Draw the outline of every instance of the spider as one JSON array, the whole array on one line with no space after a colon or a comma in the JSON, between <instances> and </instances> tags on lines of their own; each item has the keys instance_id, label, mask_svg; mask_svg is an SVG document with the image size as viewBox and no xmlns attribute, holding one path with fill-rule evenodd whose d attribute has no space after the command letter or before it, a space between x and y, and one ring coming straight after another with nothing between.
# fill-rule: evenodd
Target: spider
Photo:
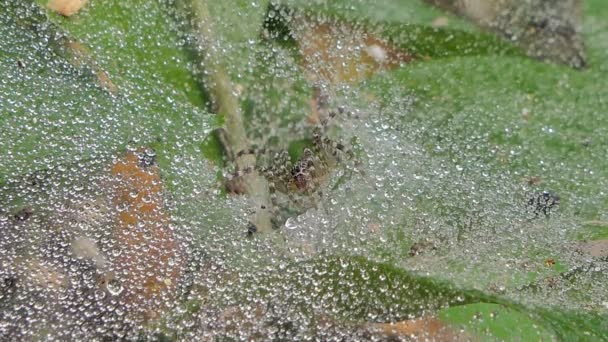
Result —
<instances>
[{"instance_id":1,"label":"spider","mask_svg":"<svg viewBox=\"0 0 608 342\"><path fill-rule=\"evenodd\" d=\"M322 195L322 189L327 179L331 175L331 171L343 162L345 157L350 160L354 159L355 154L341 142L332 140L327 134L329 120L337 115L335 112L330 112L326 118L319 121L310 131L310 144L302 150L299 158L293 163L287 150L268 151L264 148L260 149L253 148L236 153L237 158L246 154L256 154L258 163L255 168L268 181L274 213L277 218L275 226L280 226L286 215L291 216L313 207L317 207L318 200ZM239 180L243 174L253 172L252 167L244 170L237 170L229 176L226 186L229 193L242 193L242 185Z\"/></svg>"},{"instance_id":2,"label":"spider","mask_svg":"<svg viewBox=\"0 0 608 342\"><path fill-rule=\"evenodd\" d=\"M311 146L304 148L299 159L294 163L291 162L289 154L284 150L274 154L270 165L261 168L261 172L269 182L271 193L278 191L285 194L294 194L311 196L316 193L321 194L320 191L321 186L330 174L332 169L341 163L345 155L351 160L354 156L353 151L346 149L344 144L334 141L325 135L325 133L320 127L314 127L311 142Z\"/></svg>"}]
</instances>

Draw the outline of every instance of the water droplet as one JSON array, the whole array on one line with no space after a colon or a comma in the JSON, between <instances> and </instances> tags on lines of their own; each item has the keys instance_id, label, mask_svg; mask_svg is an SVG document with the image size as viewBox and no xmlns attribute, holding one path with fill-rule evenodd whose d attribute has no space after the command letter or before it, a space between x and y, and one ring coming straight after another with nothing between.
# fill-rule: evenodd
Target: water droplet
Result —
<instances>
[{"instance_id":1,"label":"water droplet","mask_svg":"<svg viewBox=\"0 0 608 342\"><path fill-rule=\"evenodd\" d=\"M117 296L121 294L124 289L122 285L118 279L110 279L107 283L106 287L109 293L113 296Z\"/></svg>"}]
</instances>

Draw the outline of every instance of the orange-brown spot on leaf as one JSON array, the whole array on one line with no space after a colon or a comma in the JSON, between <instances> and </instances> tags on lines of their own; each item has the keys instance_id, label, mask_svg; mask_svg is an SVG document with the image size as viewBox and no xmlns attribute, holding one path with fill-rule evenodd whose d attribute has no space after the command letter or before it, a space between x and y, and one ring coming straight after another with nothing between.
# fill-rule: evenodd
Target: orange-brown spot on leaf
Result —
<instances>
[{"instance_id":1,"label":"orange-brown spot on leaf","mask_svg":"<svg viewBox=\"0 0 608 342\"><path fill-rule=\"evenodd\" d=\"M114 235L121 251L114 261L117 274L126 275L125 279L121 279L124 289L123 301L133 306L144 319L154 319L171 303L184 266L184 255L177 237L169 225L169 216L163 205L162 183L158 166L142 162L145 151L127 152L123 157L115 161L111 167L112 181L111 187L115 194L113 199L114 205L122 210L117 219Z\"/></svg>"},{"instance_id":2,"label":"orange-brown spot on leaf","mask_svg":"<svg viewBox=\"0 0 608 342\"><path fill-rule=\"evenodd\" d=\"M438 319L433 317L422 317L422 318L391 323L375 323L369 325L374 329L379 330L388 337L399 338L405 338L417 340L446 341L461 341L470 340L471 336L465 336L465 334L450 327Z\"/></svg>"},{"instance_id":3,"label":"orange-brown spot on leaf","mask_svg":"<svg viewBox=\"0 0 608 342\"><path fill-rule=\"evenodd\" d=\"M153 203L145 203L140 205L139 211L142 213L151 214L155 211L157 206Z\"/></svg>"},{"instance_id":4,"label":"orange-brown spot on leaf","mask_svg":"<svg viewBox=\"0 0 608 342\"><path fill-rule=\"evenodd\" d=\"M125 226L134 225L137 223L137 218L131 214L127 212L123 212L119 214L119 219L122 226L127 225Z\"/></svg>"},{"instance_id":5,"label":"orange-brown spot on leaf","mask_svg":"<svg viewBox=\"0 0 608 342\"><path fill-rule=\"evenodd\" d=\"M346 23L336 22L321 22L308 17L302 17L299 22L294 23L295 35L307 69L311 78L324 80L335 84L344 82L351 83L359 81L381 70L393 69L403 63L410 63L414 57L406 52L399 49L388 41L379 37L371 32L367 32Z\"/></svg>"}]
</instances>

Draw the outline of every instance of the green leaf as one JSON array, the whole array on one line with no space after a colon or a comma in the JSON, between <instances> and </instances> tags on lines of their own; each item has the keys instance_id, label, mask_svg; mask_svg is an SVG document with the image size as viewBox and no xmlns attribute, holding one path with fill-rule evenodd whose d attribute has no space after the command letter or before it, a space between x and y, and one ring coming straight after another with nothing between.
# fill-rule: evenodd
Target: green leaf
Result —
<instances>
[{"instance_id":1,"label":"green leaf","mask_svg":"<svg viewBox=\"0 0 608 342\"><path fill-rule=\"evenodd\" d=\"M476 291L464 291L444 282L416 275L389 264L371 262L362 257L342 256L338 257L325 257L291 265L283 272L278 273L269 278L280 283L287 281L292 286L285 286L286 292L280 292L280 298L285 301L311 299L310 305L320 305L326 312L330 312L343 319L358 321L364 320L377 322L396 321L449 306L473 303L483 300L490 300L490 297ZM297 292L291 287L296 286Z\"/></svg>"},{"instance_id":2,"label":"green leaf","mask_svg":"<svg viewBox=\"0 0 608 342\"><path fill-rule=\"evenodd\" d=\"M1 19L0 31L3 38L0 42L0 72L5 82L0 83L0 161L4 166L0 172L0 181L41 168L45 168L52 163L65 163L91 156L103 150L115 150L124 145L131 139L135 127L126 128L121 124L135 119L138 115L132 115L130 105L121 99L114 98L111 94L99 87L92 76L75 68L61 54L63 40L56 35L52 27L43 24L46 17L34 6L4 1L1 8L4 14Z\"/></svg>"},{"instance_id":3,"label":"green leaf","mask_svg":"<svg viewBox=\"0 0 608 342\"><path fill-rule=\"evenodd\" d=\"M579 73L565 68L522 59L478 57L474 58L463 58L420 64L387 75L370 85L376 94L392 93L410 90L417 98L416 110L402 119L408 124L417 121L419 126L428 127L422 134L424 144L432 151L449 135L450 141L440 153L464 165L472 158L485 162L494 170L507 170L521 175L520 182L525 183L524 177L540 176L542 183L535 189L555 191L562 199L560 206L590 220L605 208L608 203L601 194L601 186L607 175L606 159L592 157L601 155L606 138L601 127L607 123L600 114L606 110L605 102L594 95L599 91L597 80L602 77L600 72ZM581 168L592 171L583 176ZM385 104L392 100L384 97Z\"/></svg>"},{"instance_id":4,"label":"green leaf","mask_svg":"<svg viewBox=\"0 0 608 342\"><path fill-rule=\"evenodd\" d=\"M608 331L606 328L608 325L608 317L606 314L592 313L586 313L566 312L558 310L546 309L537 309L536 319L541 322L547 327L551 328L561 340L568 341L591 341L604 340L608 339Z\"/></svg>"},{"instance_id":5,"label":"green leaf","mask_svg":"<svg viewBox=\"0 0 608 342\"><path fill-rule=\"evenodd\" d=\"M576 313L554 309L528 307L506 299L488 295L476 290L459 289L449 283L409 272L389 264L370 261L362 257L350 256L330 256L293 264L274 274L266 274L266 279L271 283L261 288L274 290L262 293L275 305L295 305L303 312L310 314L317 312L331 312L334 318L354 322L394 322L422 315L435 315L441 320L451 325L463 327L469 332L480 337L490 337L497 340L519 341L523 339L550 340L557 338L561 340L589 340L606 337L605 325L608 321L608 317L600 315Z\"/></svg>"},{"instance_id":6,"label":"green leaf","mask_svg":"<svg viewBox=\"0 0 608 342\"><path fill-rule=\"evenodd\" d=\"M439 311L438 316L441 320L452 325L460 326L464 326L466 330L478 336L490 337L496 340L507 341L536 340L534 341L547 340L553 340L556 336L540 324L532 319L529 315L503 305L490 303L476 303L460 306L455 306Z\"/></svg>"},{"instance_id":7,"label":"green leaf","mask_svg":"<svg viewBox=\"0 0 608 342\"><path fill-rule=\"evenodd\" d=\"M204 155L208 160L212 161L218 165L223 165L225 162L224 158L225 156L223 146L219 137L217 129L208 135L201 145L201 149Z\"/></svg>"},{"instance_id":8,"label":"green leaf","mask_svg":"<svg viewBox=\"0 0 608 342\"><path fill-rule=\"evenodd\" d=\"M102 70L106 71L111 79L117 86L119 92L125 95L134 94L154 103L159 107L170 105L172 101L189 102L198 107L204 107L205 97L193 72L192 56L174 21L176 14L168 2L152 0L130 1L128 6L120 2L92 1L79 13L69 18L63 17L49 10L49 19L68 33L72 39L82 44Z\"/></svg>"},{"instance_id":9,"label":"green leaf","mask_svg":"<svg viewBox=\"0 0 608 342\"><path fill-rule=\"evenodd\" d=\"M373 11L360 11L352 8L365 8L368 4L364 2L355 2L359 5L350 5L339 2L332 2L321 5L317 4L309 6L294 2L287 1L286 3L294 8L302 10L307 16L318 17L323 21L327 20L351 23L355 27L369 33L373 33L388 40L398 48L414 56L415 60L427 60L431 58L443 58L455 56L482 55L505 55L524 56L521 51L503 40L493 35L479 32L471 32L458 28L432 27L430 21L426 22L409 17L399 20L376 20ZM282 6L270 12L274 18L271 22L276 24L270 26L269 30L276 29L273 36L280 40L284 40L287 36L285 30L291 20L292 13ZM421 5L417 2L409 1L408 5L402 4L404 11L418 11L417 6L428 9L427 5ZM374 8L390 9L390 4L385 7L376 7L374 4ZM283 20L277 19L277 17L283 16Z\"/></svg>"},{"instance_id":10,"label":"green leaf","mask_svg":"<svg viewBox=\"0 0 608 342\"><path fill-rule=\"evenodd\" d=\"M471 33L465 31L435 28L426 26L408 25L382 25L381 35L389 38L395 44L404 50L413 54L423 59L434 58L444 58L458 56L505 55L517 56L522 54L518 49L491 35L482 33Z\"/></svg>"},{"instance_id":11,"label":"green leaf","mask_svg":"<svg viewBox=\"0 0 608 342\"><path fill-rule=\"evenodd\" d=\"M80 43L90 51L92 61L97 67L106 72L116 85L119 98L130 98L133 112L140 112L143 120L137 124L148 128L141 142L155 146L165 158L160 160L161 166L168 166L170 158L183 152L184 148L195 155L200 146L204 156L220 160L220 151L217 144L205 144L200 142L214 140L206 135L212 129L209 125L214 117L206 117L206 106L210 100L202 84L193 47L187 43L187 36L176 22L183 19L182 14L177 11L173 2L144 0L131 2L127 6L118 2L91 2L80 12L69 19L54 13L48 14L50 20L68 33L70 39ZM246 9L241 1L238 7L227 13ZM172 168L164 167L168 172L172 172ZM220 121L221 116L215 118Z\"/></svg>"},{"instance_id":12,"label":"green leaf","mask_svg":"<svg viewBox=\"0 0 608 342\"><path fill-rule=\"evenodd\" d=\"M567 341L590 341L607 339L608 335L605 327L608 322L608 316L596 314L585 314L538 308L526 308L522 306L490 303L476 303L466 305L450 307L439 311L438 316L441 320L449 324L464 327L468 331L484 337L502 341L515 341L528 340L543 341L557 339Z\"/></svg>"},{"instance_id":13,"label":"green leaf","mask_svg":"<svg viewBox=\"0 0 608 342\"><path fill-rule=\"evenodd\" d=\"M299 8L327 15L344 17L350 21L367 21L375 23L398 24L431 25L434 20L439 17L444 17L448 19L447 24L447 28L470 30L474 30L474 26L458 17L447 14L418 0L387 0L373 1L363 0L312 1L300 0L284 0L279 2L289 7Z\"/></svg>"},{"instance_id":14,"label":"green leaf","mask_svg":"<svg viewBox=\"0 0 608 342\"><path fill-rule=\"evenodd\" d=\"M193 106L202 104L201 94L186 65L178 63L186 55L175 49L178 38L163 41L169 45L154 47L161 41L151 41L141 46L141 41L152 32L161 31L158 27L149 27L144 16L136 23L131 23L131 30L126 30L123 21L118 27L108 26L106 20L114 19L118 21L138 17L134 13L120 12L120 8L89 8L80 19L88 22L83 26L66 19L55 17L55 21L72 30L91 46L91 52L100 49L92 56L78 56L82 51L75 51L70 44L75 41L57 26L47 22L46 14L35 4L9 2L2 5L7 13L2 19L2 74L8 81L0 85L0 96L11 101L4 101L0 117L2 121L0 142L3 146L0 157L5 167L0 174L0 179L59 164L66 164L123 149L127 144L155 146L162 157L161 164L186 151L193 152L210 129L211 117L206 116L201 108ZM106 72L117 91L100 81L99 72ZM159 7L147 7L149 15L159 15ZM116 40L113 35L122 27L124 39ZM106 19L97 21L92 18L97 14ZM84 58L84 64L74 58Z\"/></svg>"}]
</instances>

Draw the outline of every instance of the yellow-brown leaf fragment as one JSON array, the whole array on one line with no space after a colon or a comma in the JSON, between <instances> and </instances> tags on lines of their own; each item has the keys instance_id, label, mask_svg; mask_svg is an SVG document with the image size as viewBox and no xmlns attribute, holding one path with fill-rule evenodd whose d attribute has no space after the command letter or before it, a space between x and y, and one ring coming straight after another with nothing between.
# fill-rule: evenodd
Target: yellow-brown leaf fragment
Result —
<instances>
[{"instance_id":1,"label":"yellow-brown leaf fragment","mask_svg":"<svg viewBox=\"0 0 608 342\"><path fill-rule=\"evenodd\" d=\"M95 76L100 87L113 95L118 94L118 88L112 81L108 73L97 64L88 48L80 42L73 40L68 40L65 44L68 51L69 51L70 61L73 66L77 68L88 68Z\"/></svg>"},{"instance_id":2,"label":"yellow-brown leaf fragment","mask_svg":"<svg viewBox=\"0 0 608 342\"><path fill-rule=\"evenodd\" d=\"M370 328L381 333L388 338L407 339L426 341L470 341L472 337L463 332L453 329L438 319L433 317L424 317L416 319L403 321L392 323L375 323L369 324Z\"/></svg>"},{"instance_id":3,"label":"yellow-brown leaf fragment","mask_svg":"<svg viewBox=\"0 0 608 342\"><path fill-rule=\"evenodd\" d=\"M64 16L68 17L73 15L80 11L86 4L89 0L50 0L47 4L48 8Z\"/></svg>"}]
</instances>

